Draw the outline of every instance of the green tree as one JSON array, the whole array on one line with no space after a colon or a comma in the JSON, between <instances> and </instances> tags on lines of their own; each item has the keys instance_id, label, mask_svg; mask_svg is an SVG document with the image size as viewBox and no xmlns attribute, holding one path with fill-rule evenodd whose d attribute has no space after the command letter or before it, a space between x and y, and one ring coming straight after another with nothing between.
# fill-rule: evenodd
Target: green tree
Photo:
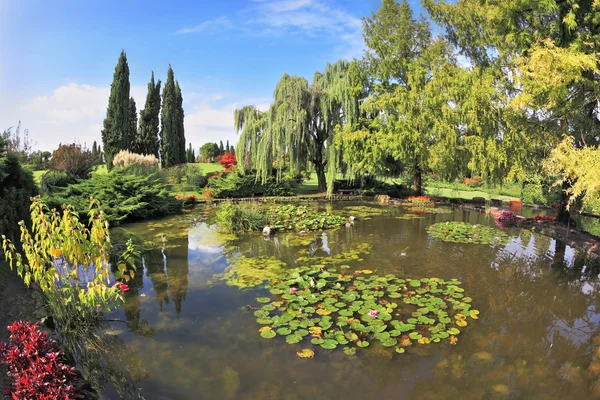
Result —
<instances>
[{"instance_id":1,"label":"green tree","mask_svg":"<svg viewBox=\"0 0 600 400\"><path fill-rule=\"evenodd\" d=\"M159 116L161 108L161 98L160 94L161 82L159 79L155 84L154 73L152 72L151 80L148 84L148 91L145 106L140 112L140 117L138 131L137 152L141 154L152 155L159 157Z\"/></svg>"},{"instance_id":2,"label":"green tree","mask_svg":"<svg viewBox=\"0 0 600 400\"><path fill-rule=\"evenodd\" d=\"M188 148L186 151L186 159L187 163L194 163L195 161L195 155L194 150L191 143L190 142Z\"/></svg>"},{"instance_id":3,"label":"green tree","mask_svg":"<svg viewBox=\"0 0 600 400\"><path fill-rule=\"evenodd\" d=\"M565 135L574 136L574 146L581 148L587 145L597 145L600 135L600 122L597 117L599 110L597 101L600 89L599 62L596 45L600 39L598 24L600 17L600 2L592 0L550 0L544 1L522 0L493 1L463 0L452 4L439 0L425 0L424 4L436 21L446 28L447 36L474 65L489 70L496 78L502 90L512 96L508 108L515 113L520 113L521 129L527 132L529 147L528 163L522 167L532 173L538 172L542 157L546 157ZM568 219L566 208L568 204L569 180L563 182L565 191L560 216Z\"/></svg>"},{"instance_id":4,"label":"green tree","mask_svg":"<svg viewBox=\"0 0 600 400\"><path fill-rule=\"evenodd\" d=\"M0 236L3 235L12 240L19 237L19 227L18 223L22 220L29 221L29 210L30 200L36 193L37 189L31 172L21 166L18 154L8 150L8 143L5 135L0 135Z\"/></svg>"},{"instance_id":5,"label":"green tree","mask_svg":"<svg viewBox=\"0 0 600 400\"><path fill-rule=\"evenodd\" d=\"M201 157L210 162L214 162L214 160L219 154L219 149L217 144L216 143L212 143L208 142L210 143L206 143L200 147L200 153Z\"/></svg>"},{"instance_id":6,"label":"green tree","mask_svg":"<svg viewBox=\"0 0 600 400\"><path fill-rule=\"evenodd\" d=\"M222 140L221 139L219 146L219 155L222 155L226 152L225 151Z\"/></svg>"},{"instance_id":7,"label":"green tree","mask_svg":"<svg viewBox=\"0 0 600 400\"><path fill-rule=\"evenodd\" d=\"M129 131L128 135L129 145L127 149L134 153L138 153L139 148L138 147L138 139L137 135L138 127L138 119L136 105L134 98L130 96L129 106L129 110L130 114L129 119Z\"/></svg>"},{"instance_id":8,"label":"green tree","mask_svg":"<svg viewBox=\"0 0 600 400\"><path fill-rule=\"evenodd\" d=\"M273 165L278 172L276 178L280 178L284 169L292 175L305 170L311 163L317 175L320 190L332 189L338 158L333 143L336 126L350 123L356 119L358 112L358 99L351 95L351 82L347 73L351 64L342 60L334 64L327 64L324 73L316 72L311 85L304 77L283 75L275 89L273 102L268 112L264 113L251 106L236 110L234 116L236 130L240 135L237 150L240 164L246 168L254 168L263 183L272 175Z\"/></svg>"},{"instance_id":9,"label":"green tree","mask_svg":"<svg viewBox=\"0 0 600 400\"><path fill-rule=\"evenodd\" d=\"M180 164L185 163L186 159L185 153L184 114L182 105L183 101L181 91L178 82L175 81L172 68L169 65L168 75L163 94L163 104L161 116L161 132L160 130L161 147L160 151L161 155L161 163L163 167L169 167Z\"/></svg>"},{"instance_id":10,"label":"green tree","mask_svg":"<svg viewBox=\"0 0 600 400\"><path fill-rule=\"evenodd\" d=\"M105 158L108 170L112 169L112 157L121 150L129 148L130 118L130 92L129 69L125 52L122 50L115 70L109 98L106 116L103 125L102 136Z\"/></svg>"}]
</instances>

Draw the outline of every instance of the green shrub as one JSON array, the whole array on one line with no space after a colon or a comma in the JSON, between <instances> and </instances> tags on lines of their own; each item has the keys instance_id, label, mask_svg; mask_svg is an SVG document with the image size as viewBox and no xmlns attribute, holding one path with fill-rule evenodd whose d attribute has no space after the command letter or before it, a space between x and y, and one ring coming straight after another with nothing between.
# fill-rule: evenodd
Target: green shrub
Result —
<instances>
[{"instance_id":1,"label":"green shrub","mask_svg":"<svg viewBox=\"0 0 600 400\"><path fill-rule=\"evenodd\" d=\"M600 214L600 196L597 196L583 203L583 211L586 212L596 214Z\"/></svg>"},{"instance_id":2,"label":"green shrub","mask_svg":"<svg viewBox=\"0 0 600 400\"><path fill-rule=\"evenodd\" d=\"M19 237L19 221L23 220L29 222L29 207L31 203L30 198L36 194L36 186L31 172L23 168L17 155L10 153L7 155L0 154L0 235L4 235L11 240Z\"/></svg>"},{"instance_id":3,"label":"green shrub","mask_svg":"<svg viewBox=\"0 0 600 400\"><path fill-rule=\"evenodd\" d=\"M40 183L40 190L42 194L51 194L59 188L64 188L75 181L65 172L61 171L56 171L50 170L42 175Z\"/></svg>"},{"instance_id":4,"label":"green shrub","mask_svg":"<svg viewBox=\"0 0 600 400\"><path fill-rule=\"evenodd\" d=\"M186 174L186 165L177 165L164 170L166 175L167 182L170 184L181 184L182 181Z\"/></svg>"},{"instance_id":5,"label":"green shrub","mask_svg":"<svg viewBox=\"0 0 600 400\"><path fill-rule=\"evenodd\" d=\"M521 193L521 199L525 205L530 205L534 204L548 206L560 202L560 188L552 188L549 184L541 183L524 183Z\"/></svg>"},{"instance_id":6,"label":"green shrub","mask_svg":"<svg viewBox=\"0 0 600 400\"><path fill-rule=\"evenodd\" d=\"M266 217L257 206L237 205L228 201L218 206L216 214L216 221L219 231L230 233L237 232L259 231L264 227L267 221Z\"/></svg>"},{"instance_id":7,"label":"green shrub","mask_svg":"<svg viewBox=\"0 0 600 400\"><path fill-rule=\"evenodd\" d=\"M200 188L204 188L208 182L208 178L204 175L200 169L193 165L188 165L186 172L186 178L187 184L195 189Z\"/></svg>"},{"instance_id":8,"label":"green shrub","mask_svg":"<svg viewBox=\"0 0 600 400\"><path fill-rule=\"evenodd\" d=\"M244 174L236 172L219 175L212 175L208 180L208 187L211 188L215 198L238 198L258 196L290 196L294 194L298 186L298 180L291 177L284 176L278 182L275 177L270 177L264 184L257 180L255 174L248 173Z\"/></svg>"},{"instance_id":9,"label":"green shrub","mask_svg":"<svg viewBox=\"0 0 600 400\"><path fill-rule=\"evenodd\" d=\"M72 204L77 212L82 215L86 214L91 196L98 199L107 220L112 223L116 223L124 221L131 221L173 214L181 210L182 206L182 201L176 199L170 194L162 180L162 176L158 171L144 175L135 174L132 166L116 169L106 174L94 174L91 179L80 182L61 189L45 198L50 207L60 208L61 204Z\"/></svg>"}]
</instances>

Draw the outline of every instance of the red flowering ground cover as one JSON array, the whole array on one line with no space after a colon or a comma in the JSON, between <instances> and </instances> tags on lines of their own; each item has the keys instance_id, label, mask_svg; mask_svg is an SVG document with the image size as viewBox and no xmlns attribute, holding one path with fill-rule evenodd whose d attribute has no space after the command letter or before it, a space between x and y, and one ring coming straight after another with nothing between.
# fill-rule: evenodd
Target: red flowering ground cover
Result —
<instances>
[{"instance_id":1,"label":"red flowering ground cover","mask_svg":"<svg viewBox=\"0 0 600 400\"><path fill-rule=\"evenodd\" d=\"M38 325L28 322L16 321L8 328L11 334L8 343L0 343L0 364L6 368L9 381L9 385L6 389L7 395L14 400L37 399L41 400L68 399L80 398L74 385L75 374L74 369L63 362L63 355L58 349L55 342L49 339L47 333L39 330Z\"/></svg>"}]
</instances>

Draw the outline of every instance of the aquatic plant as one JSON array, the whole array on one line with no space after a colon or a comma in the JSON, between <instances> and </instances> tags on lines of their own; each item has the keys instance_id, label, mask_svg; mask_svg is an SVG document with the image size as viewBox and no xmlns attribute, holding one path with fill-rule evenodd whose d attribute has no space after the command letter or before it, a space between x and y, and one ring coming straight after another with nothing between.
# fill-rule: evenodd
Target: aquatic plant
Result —
<instances>
[{"instance_id":1,"label":"aquatic plant","mask_svg":"<svg viewBox=\"0 0 600 400\"><path fill-rule=\"evenodd\" d=\"M349 355L355 354L357 347L365 348L375 343L385 347L395 347L397 353L404 353L406 347L416 344L436 343L446 340L456 343L460 328L467 326L467 318L478 319L479 311L471 308L472 298L465 297L459 281L434 278L410 279L389 275L382 276L376 275L370 270L360 270L349 274L318 265L289 270L280 276L278 281L270 285L271 297L256 298L261 307L252 307L257 323L263 326L259 330L261 336L269 340L282 335L288 344L310 341L313 345L332 350L345 345L344 352Z\"/></svg>"},{"instance_id":2,"label":"aquatic plant","mask_svg":"<svg viewBox=\"0 0 600 400\"><path fill-rule=\"evenodd\" d=\"M437 223L427 228L427 232L433 237L446 242L481 244L504 244L508 243L510 239L508 235L504 232L494 228L482 225L473 225L463 222L450 221Z\"/></svg>"},{"instance_id":3,"label":"aquatic plant","mask_svg":"<svg viewBox=\"0 0 600 400\"><path fill-rule=\"evenodd\" d=\"M429 197L427 196L411 196L407 198L408 202L416 206L430 206L434 205L435 201Z\"/></svg>"},{"instance_id":4,"label":"aquatic plant","mask_svg":"<svg viewBox=\"0 0 600 400\"><path fill-rule=\"evenodd\" d=\"M230 233L235 232L261 231L267 223L272 230L294 231L298 232L320 230L334 228L344 225L349 221L344 217L326 212L321 212L303 205L299 206L293 205L266 205L259 207L254 205L236 204L226 202L218 207L216 214L216 222L219 230Z\"/></svg>"},{"instance_id":5,"label":"aquatic plant","mask_svg":"<svg viewBox=\"0 0 600 400\"><path fill-rule=\"evenodd\" d=\"M303 205L297 206L288 204L286 205L276 205L267 208L267 213L269 224L272 228L278 230L308 231L333 228L345 225L348 220L344 217L326 212L321 212Z\"/></svg>"}]
</instances>

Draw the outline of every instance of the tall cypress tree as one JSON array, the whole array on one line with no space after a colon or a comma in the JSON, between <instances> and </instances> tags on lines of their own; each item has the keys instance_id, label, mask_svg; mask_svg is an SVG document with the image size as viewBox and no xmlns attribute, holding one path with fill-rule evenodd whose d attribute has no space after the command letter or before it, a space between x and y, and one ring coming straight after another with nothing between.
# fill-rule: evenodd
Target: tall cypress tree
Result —
<instances>
[{"instance_id":1,"label":"tall cypress tree","mask_svg":"<svg viewBox=\"0 0 600 400\"><path fill-rule=\"evenodd\" d=\"M220 155L223 155L225 152L222 140L221 139L219 147L219 151Z\"/></svg>"},{"instance_id":2,"label":"tall cypress tree","mask_svg":"<svg viewBox=\"0 0 600 400\"><path fill-rule=\"evenodd\" d=\"M184 113L182 105L183 101L180 86L174 79L174 74L170 65L169 67L167 81L163 93L163 104L161 116L161 163L164 167L168 167L184 163L186 162L186 153L184 127Z\"/></svg>"},{"instance_id":3,"label":"tall cypress tree","mask_svg":"<svg viewBox=\"0 0 600 400\"><path fill-rule=\"evenodd\" d=\"M152 72L151 80L148 84L148 91L146 99L145 108L140 111L140 117L138 131L138 153L142 154L153 155L159 158L159 117L161 106L161 99L160 92L161 82L159 79L155 84L154 73Z\"/></svg>"},{"instance_id":4,"label":"tall cypress tree","mask_svg":"<svg viewBox=\"0 0 600 400\"><path fill-rule=\"evenodd\" d=\"M185 147L186 139L185 141L184 122L184 118L183 101L181 89L178 82L176 81L175 89L176 97L176 111L177 119L176 117L177 134L174 141L174 147L176 150L176 163L185 163Z\"/></svg>"},{"instance_id":5,"label":"tall cypress tree","mask_svg":"<svg viewBox=\"0 0 600 400\"><path fill-rule=\"evenodd\" d=\"M231 153L230 148L229 142L228 139L226 143L225 150L226 152Z\"/></svg>"},{"instance_id":6,"label":"tall cypress tree","mask_svg":"<svg viewBox=\"0 0 600 400\"><path fill-rule=\"evenodd\" d=\"M171 152L172 142L172 137L176 128L175 127L175 91L174 74L171 66L169 66L166 84L163 91L162 98L161 122L160 137L160 157L162 167L168 167L173 165Z\"/></svg>"},{"instance_id":7,"label":"tall cypress tree","mask_svg":"<svg viewBox=\"0 0 600 400\"><path fill-rule=\"evenodd\" d=\"M125 52L122 50L115 70L109 98L106 117L103 123L102 137L104 149L105 159L108 170L112 169L112 160L115 154L123 149L127 149L129 144L128 140L130 125L130 92L129 69Z\"/></svg>"},{"instance_id":8,"label":"tall cypress tree","mask_svg":"<svg viewBox=\"0 0 600 400\"><path fill-rule=\"evenodd\" d=\"M129 107L130 116L129 123L129 129L127 141L128 141L128 145L127 149L132 152L139 153L138 143L137 126L138 121L136 105L134 98L130 96Z\"/></svg>"}]
</instances>

